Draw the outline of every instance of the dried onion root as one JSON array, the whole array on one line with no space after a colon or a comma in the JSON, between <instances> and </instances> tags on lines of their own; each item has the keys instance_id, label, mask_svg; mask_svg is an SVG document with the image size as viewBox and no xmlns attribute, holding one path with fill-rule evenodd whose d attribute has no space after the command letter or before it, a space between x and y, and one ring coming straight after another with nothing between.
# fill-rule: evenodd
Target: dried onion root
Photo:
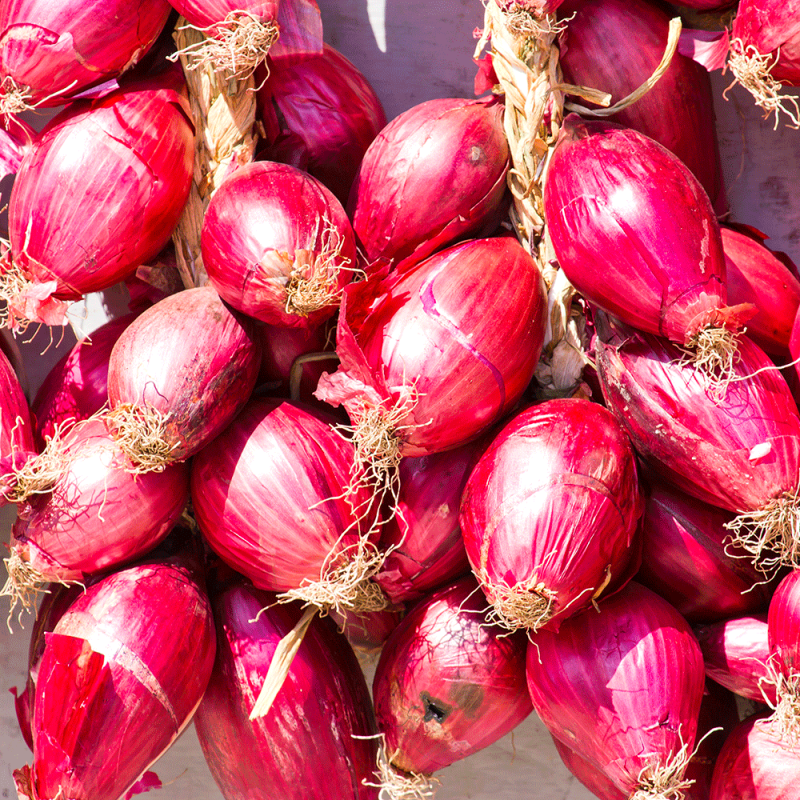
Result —
<instances>
[{"instance_id":1,"label":"dried onion root","mask_svg":"<svg viewBox=\"0 0 800 800\"><path fill-rule=\"evenodd\" d=\"M510 587L506 585L489 585L484 577L481 582L493 606L486 616L487 624L495 624L511 632L522 629L533 633L548 622L552 615L556 594L547 588L544 583L532 581Z\"/></svg>"},{"instance_id":2,"label":"dried onion root","mask_svg":"<svg viewBox=\"0 0 800 800\"><path fill-rule=\"evenodd\" d=\"M736 376L736 365L740 359L739 344L740 331L732 331L723 327L706 326L700 330L690 338L686 346L681 348L685 354L680 365L691 365L708 381L713 391L720 394L724 393L729 385Z\"/></svg>"},{"instance_id":3,"label":"dried onion root","mask_svg":"<svg viewBox=\"0 0 800 800\"><path fill-rule=\"evenodd\" d=\"M111 424L114 438L119 447L134 464L132 471L138 474L154 471L161 472L173 461L171 455L178 445L174 442L170 442L167 433L167 424L170 418L170 413L165 414L151 406L143 407L126 403L118 406L107 413L107 417Z\"/></svg>"},{"instance_id":4,"label":"dried onion root","mask_svg":"<svg viewBox=\"0 0 800 800\"><path fill-rule=\"evenodd\" d=\"M15 116L23 112L33 110L36 104L31 104L32 95L28 87L17 83L10 75L6 75L0 83L0 117L6 118Z\"/></svg>"},{"instance_id":5,"label":"dried onion root","mask_svg":"<svg viewBox=\"0 0 800 800\"><path fill-rule=\"evenodd\" d=\"M655 764L644 767L639 774L639 784L636 790L631 796L630 800L684 800L686 796L685 791L692 787L694 780L684 778L684 774L692 756L688 751L688 747L685 744L672 760L665 764Z\"/></svg>"},{"instance_id":6,"label":"dried onion root","mask_svg":"<svg viewBox=\"0 0 800 800\"><path fill-rule=\"evenodd\" d=\"M23 560L17 551L12 550L10 556L3 561L9 576L0 592L0 596L10 597L10 605L7 620L7 627L11 633L11 622L16 606L20 606L18 620L21 624L22 613L35 611L38 596L47 593L48 581L44 579L41 572L32 567L27 561Z\"/></svg>"},{"instance_id":7,"label":"dried onion root","mask_svg":"<svg viewBox=\"0 0 800 800\"><path fill-rule=\"evenodd\" d=\"M380 796L381 800L429 800L435 796L437 786L440 782L437 778L417 773L409 773L393 766L392 761L386 751L384 742L378 747L377 768L375 775L379 783L364 783L366 785L381 789Z\"/></svg>"}]
</instances>

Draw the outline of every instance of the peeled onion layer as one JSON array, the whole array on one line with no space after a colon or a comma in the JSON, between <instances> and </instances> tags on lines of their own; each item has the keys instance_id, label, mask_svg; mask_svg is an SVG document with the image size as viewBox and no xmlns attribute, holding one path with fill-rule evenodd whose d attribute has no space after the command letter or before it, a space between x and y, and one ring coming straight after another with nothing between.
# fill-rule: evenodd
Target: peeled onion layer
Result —
<instances>
[{"instance_id":1,"label":"peeled onion layer","mask_svg":"<svg viewBox=\"0 0 800 800\"><path fill-rule=\"evenodd\" d=\"M522 628L532 632L544 627L557 629L565 618L589 606L603 593L621 588L639 567L637 526L644 507L633 449L621 425L604 406L581 399L555 399L531 406L518 413L495 437L471 473L462 496L460 521L469 562L494 610L493 619L510 630Z\"/></svg>"}]
</instances>

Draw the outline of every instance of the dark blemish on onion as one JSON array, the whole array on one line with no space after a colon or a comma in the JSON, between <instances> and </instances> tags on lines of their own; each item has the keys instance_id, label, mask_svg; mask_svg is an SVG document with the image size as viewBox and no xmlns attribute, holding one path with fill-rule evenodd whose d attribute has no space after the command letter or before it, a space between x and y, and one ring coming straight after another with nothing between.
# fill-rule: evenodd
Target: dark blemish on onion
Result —
<instances>
[{"instance_id":1,"label":"dark blemish on onion","mask_svg":"<svg viewBox=\"0 0 800 800\"><path fill-rule=\"evenodd\" d=\"M427 722L433 720L440 724L443 723L453 710L452 706L447 705L440 700L434 698L427 692L423 691L420 696L425 710L423 721Z\"/></svg>"}]
</instances>

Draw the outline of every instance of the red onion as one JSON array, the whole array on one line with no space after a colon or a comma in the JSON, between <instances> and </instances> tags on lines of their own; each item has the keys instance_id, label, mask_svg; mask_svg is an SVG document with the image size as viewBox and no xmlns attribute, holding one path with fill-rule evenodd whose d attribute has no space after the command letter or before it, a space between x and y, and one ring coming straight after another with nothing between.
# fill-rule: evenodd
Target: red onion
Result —
<instances>
[{"instance_id":1,"label":"red onion","mask_svg":"<svg viewBox=\"0 0 800 800\"><path fill-rule=\"evenodd\" d=\"M765 613L738 617L698 627L696 631L704 659L706 674L714 681L741 696L760 703L775 704L775 685L769 681L770 651L768 637L767 614Z\"/></svg>"},{"instance_id":2,"label":"red onion","mask_svg":"<svg viewBox=\"0 0 800 800\"><path fill-rule=\"evenodd\" d=\"M290 633L302 614L298 606L274 605L274 596L242 584L229 587L213 603L217 632L217 657L209 684L194 719L200 745L213 777L227 800L258 799L304 800L311 797L364 800L378 797L376 789L362 783L373 779L377 746L375 722L367 685L350 646L329 619L315 618L304 637L280 691L267 716L249 719L280 638Z\"/></svg>"},{"instance_id":3,"label":"red onion","mask_svg":"<svg viewBox=\"0 0 800 800\"><path fill-rule=\"evenodd\" d=\"M567 83L595 88L610 93L614 102L621 100L647 81L663 57L668 38L670 17L660 6L646 0L569 0L559 7L559 16L569 21L560 41L559 61ZM707 70L688 57L674 54L669 67L659 80L643 97L612 116L611 120L651 137L680 158L702 185L718 211L725 211L726 204L719 150L716 134L711 85Z\"/></svg>"},{"instance_id":4,"label":"red onion","mask_svg":"<svg viewBox=\"0 0 800 800\"><path fill-rule=\"evenodd\" d=\"M34 438L34 429L28 404L18 378L9 360L0 349L0 506L4 505L13 495L16 480L13 473L21 468L28 459L38 452Z\"/></svg>"},{"instance_id":5,"label":"red onion","mask_svg":"<svg viewBox=\"0 0 800 800\"><path fill-rule=\"evenodd\" d=\"M330 189L343 205L347 203L349 193L365 151L386 123L386 117L379 99L364 75L346 57L326 43L321 54L290 65L278 65L270 69L268 78L258 90L259 114L267 131L267 143L258 156L290 164L306 171Z\"/></svg>"},{"instance_id":6,"label":"red onion","mask_svg":"<svg viewBox=\"0 0 800 800\"><path fill-rule=\"evenodd\" d=\"M338 605L341 597L343 606L369 602L372 596L366 596L364 582L373 568L362 559L377 556L372 533L364 533L371 513L371 492L355 483L353 447L334 428L332 424L311 409L287 401L253 399L212 445L197 454L192 464L191 489L197 523L210 546L224 561L251 580L258 588L278 592L293 592L320 605ZM348 568L354 572L347 597L341 583Z\"/></svg>"},{"instance_id":7,"label":"red onion","mask_svg":"<svg viewBox=\"0 0 800 800\"><path fill-rule=\"evenodd\" d=\"M664 597L691 623L711 622L733 616L767 609L770 590L763 582L763 576L750 562L745 551L732 545L726 525L733 519L733 514L711 506L663 484L655 483L646 501L642 538L643 542L642 561L636 580Z\"/></svg>"},{"instance_id":8,"label":"red onion","mask_svg":"<svg viewBox=\"0 0 800 800\"><path fill-rule=\"evenodd\" d=\"M681 797L684 771L694 747L704 683L703 661L698 644L687 623L669 603L632 581L624 589L600 602L600 612L590 608L565 620L557 632L542 630L532 635L527 657L528 685L535 709L549 731L592 765L605 772L617 787L634 800Z\"/></svg>"},{"instance_id":9,"label":"red onion","mask_svg":"<svg viewBox=\"0 0 800 800\"><path fill-rule=\"evenodd\" d=\"M130 314L107 322L92 332L90 336L80 341L54 365L42 383L32 404L38 435L43 448L46 438L53 436L58 426L86 419L102 409L108 402L107 380L109 359L112 348L121 334L136 315Z\"/></svg>"},{"instance_id":10,"label":"red onion","mask_svg":"<svg viewBox=\"0 0 800 800\"><path fill-rule=\"evenodd\" d=\"M386 642L375 673L373 692L378 728L383 735L387 763L382 764L384 789L388 797L424 796L402 794L402 787L426 787L433 773L484 748L501 738L530 714L531 705L525 689L525 637L520 633L511 635L489 624L485 616L485 600L471 575L426 597L414 606Z\"/></svg>"},{"instance_id":11,"label":"red onion","mask_svg":"<svg viewBox=\"0 0 800 800\"><path fill-rule=\"evenodd\" d=\"M14 117L5 118L0 116L0 181L14 175L18 172L22 159L38 134L25 122ZM3 208L7 205L8 197L10 193L10 187L2 186Z\"/></svg>"},{"instance_id":12,"label":"red onion","mask_svg":"<svg viewBox=\"0 0 800 800\"><path fill-rule=\"evenodd\" d=\"M27 605L26 594L46 582L82 581L86 576L123 564L143 555L164 539L180 517L188 498L188 468L182 464L173 465L161 471L138 475L134 473L134 466L114 440L107 420L96 418L76 424L62 439L52 441L42 456L29 462L18 479L17 491L26 490L28 498L20 504L17 519L12 530L11 557L8 563L10 582L7 592Z\"/></svg>"},{"instance_id":13,"label":"red onion","mask_svg":"<svg viewBox=\"0 0 800 800\"><path fill-rule=\"evenodd\" d=\"M192 173L194 139L188 103L173 69L159 76L123 87L96 100L77 101L51 121L25 155L13 188L9 210L9 232L13 262L0 264L1 296L9 301L8 323L23 328L30 320L52 325L63 324L66 302L78 299L84 294L110 287L157 254L168 240L187 199Z\"/></svg>"},{"instance_id":14,"label":"red onion","mask_svg":"<svg viewBox=\"0 0 800 800\"><path fill-rule=\"evenodd\" d=\"M604 800L628 800L629 795L618 788L602 771L579 755L571 748L554 736L551 736L552 740L565 766L578 780L596 796Z\"/></svg>"},{"instance_id":15,"label":"red onion","mask_svg":"<svg viewBox=\"0 0 800 800\"><path fill-rule=\"evenodd\" d=\"M331 607L329 614L359 657L363 656L368 659L377 656L391 632L397 627L403 616L403 608L396 606L391 606L381 610L365 613L344 609L340 611Z\"/></svg>"},{"instance_id":16,"label":"red onion","mask_svg":"<svg viewBox=\"0 0 800 800\"><path fill-rule=\"evenodd\" d=\"M544 190L544 207L552 242L559 262L569 280L590 303L640 330L664 336L682 345L696 347L701 356L730 338L724 327L735 328L754 311L749 307L726 308L725 261L719 227L705 191L681 161L659 144L634 130L604 121L583 121L572 113L564 121L549 167Z\"/></svg>"},{"instance_id":17,"label":"red onion","mask_svg":"<svg viewBox=\"0 0 800 800\"><path fill-rule=\"evenodd\" d=\"M531 379L541 351L546 321L546 298L543 280L533 259L513 237L465 241L444 250L402 274L351 284L345 292L337 330L337 351L342 362L336 374L322 376L316 395L321 400L345 407L355 427L355 441L365 459L382 458L391 462L403 456L420 456L451 449L473 440L512 409ZM373 447L372 436L381 433L382 444Z\"/></svg>"},{"instance_id":18,"label":"red onion","mask_svg":"<svg viewBox=\"0 0 800 800\"><path fill-rule=\"evenodd\" d=\"M9 114L34 106L58 105L87 88L116 77L134 65L153 44L166 23L171 9L166 0L94 0L79 2L70 0L54 3L44 0L11 0L0 8L0 113Z\"/></svg>"},{"instance_id":19,"label":"red onion","mask_svg":"<svg viewBox=\"0 0 800 800\"><path fill-rule=\"evenodd\" d=\"M763 234L759 240L738 230L723 227L721 231L726 262L728 297L731 304L752 303L758 308L758 312L747 324L746 332L763 350L773 356L782 357L788 355L791 329L800 304L800 282L786 264L763 245Z\"/></svg>"},{"instance_id":20,"label":"red onion","mask_svg":"<svg viewBox=\"0 0 800 800\"><path fill-rule=\"evenodd\" d=\"M210 442L230 421L249 399L258 375L260 355L252 321L230 311L210 287L185 290L167 297L138 316L121 334L111 353L108 370L108 394L112 418L117 428L117 438L141 469L160 469L165 464L186 459Z\"/></svg>"},{"instance_id":21,"label":"red onion","mask_svg":"<svg viewBox=\"0 0 800 800\"><path fill-rule=\"evenodd\" d=\"M715 764L709 800L788 800L795 796L800 778L800 751L792 741L783 737L765 715L759 714L742 721L727 739Z\"/></svg>"},{"instance_id":22,"label":"red onion","mask_svg":"<svg viewBox=\"0 0 800 800\"><path fill-rule=\"evenodd\" d=\"M681 352L667 341L608 322L597 330L596 360L606 402L627 430L636 449L654 471L694 498L739 514L729 525L733 538L751 554L762 572L768 574L782 563L792 563L800 557L800 544L789 523L797 511L797 477L800 472L800 418L786 382L759 347L744 337L740 338L732 383L713 386L694 366L681 361Z\"/></svg>"},{"instance_id":23,"label":"red onion","mask_svg":"<svg viewBox=\"0 0 800 800\"><path fill-rule=\"evenodd\" d=\"M326 187L306 173L291 166L272 162L254 162L241 167L221 185L212 197L203 220L202 235L202 257L210 282L227 303L248 315L276 326L316 327L337 311L342 289L352 278L356 260L355 243L351 225L341 204Z\"/></svg>"},{"instance_id":24,"label":"red onion","mask_svg":"<svg viewBox=\"0 0 800 800\"><path fill-rule=\"evenodd\" d=\"M598 404L578 399L555 399L530 407L517 414L496 436L471 473L462 498L461 527L470 564L494 610L496 621L509 629L558 628L565 618L591 605L603 591L619 589L639 568L635 534L643 508L633 450L622 428L610 412Z\"/></svg>"},{"instance_id":25,"label":"red onion","mask_svg":"<svg viewBox=\"0 0 800 800\"><path fill-rule=\"evenodd\" d=\"M774 715L777 727L795 742L800 731L798 723L800 716L800 570L793 570L783 578L775 591L769 605L768 620L768 636L770 653L772 657L771 678L774 682L777 702Z\"/></svg>"},{"instance_id":26,"label":"red onion","mask_svg":"<svg viewBox=\"0 0 800 800\"><path fill-rule=\"evenodd\" d=\"M365 153L348 201L348 208L365 266L369 272L387 264L401 270L426 258L436 250L467 235L480 236L494 232L505 208L507 171L509 167L509 150L502 122L503 106L495 100L433 99L422 103L400 114L381 131ZM431 188L447 187L434 204L430 202Z\"/></svg>"},{"instance_id":27,"label":"red onion","mask_svg":"<svg viewBox=\"0 0 800 800\"><path fill-rule=\"evenodd\" d=\"M185 558L175 557L133 566L104 578L81 593L47 636L39 670L33 716L34 744L33 765L14 772L20 798L39 800L61 796L78 800L118 800L186 728L205 691L214 661L215 645L211 608L203 590L197 566Z\"/></svg>"}]
</instances>

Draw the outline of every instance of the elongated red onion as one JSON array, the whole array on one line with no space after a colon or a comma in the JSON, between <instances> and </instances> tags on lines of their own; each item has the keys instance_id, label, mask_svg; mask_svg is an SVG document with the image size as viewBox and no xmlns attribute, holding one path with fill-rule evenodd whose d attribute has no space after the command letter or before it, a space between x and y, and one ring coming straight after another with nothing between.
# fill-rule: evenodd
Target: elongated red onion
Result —
<instances>
[{"instance_id":1,"label":"elongated red onion","mask_svg":"<svg viewBox=\"0 0 800 800\"><path fill-rule=\"evenodd\" d=\"M209 684L194 719L200 745L216 783L227 800L280 798L286 800L334 796L342 799L365 800L377 798L377 789L362 782L373 782L377 748L376 727L368 688L351 647L329 619L315 618L304 637L279 694L267 715L249 720L280 638L290 633L302 614L299 606L275 605L275 596L242 584L229 587L212 601L217 631L217 656Z\"/></svg>"},{"instance_id":2,"label":"elongated red onion","mask_svg":"<svg viewBox=\"0 0 800 800\"><path fill-rule=\"evenodd\" d=\"M20 798L36 800L61 796L78 800L118 800L185 729L202 698L212 670L216 646L211 609L203 587L198 563L177 555L168 559L142 563L109 575L80 594L47 637L37 679L33 721L34 739L33 764L14 772Z\"/></svg>"},{"instance_id":3,"label":"elongated red onion","mask_svg":"<svg viewBox=\"0 0 800 800\"><path fill-rule=\"evenodd\" d=\"M9 492L13 492L16 481L13 473L21 468L27 460L38 452L34 436L34 428L28 403L15 371L5 353L0 350L0 506L9 501Z\"/></svg>"},{"instance_id":4,"label":"elongated red onion","mask_svg":"<svg viewBox=\"0 0 800 800\"><path fill-rule=\"evenodd\" d=\"M581 399L556 399L523 409L499 432L472 471L463 494L460 519L465 546L472 568L494 610L495 619L506 628L535 631L545 626L556 630L565 618L591 605L604 591L619 589L639 568L636 528L644 508L633 449L621 425L604 406Z\"/></svg>"},{"instance_id":5,"label":"elongated red onion","mask_svg":"<svg viewBox=\"0 0 800 800\"><path fill-rule=\"evenodd\" d=\"M745 551L732 545L726 525L734 518L733 514L699 501L660 482L654 482L647 498L642 529L642 562L636 580L664 597L691 623L705 623L767 609L771 588L763 583L763 575L753 566Z\"/></svg>"},{"instance_id":6,"label":"elongated red onion","mask_svg":"<svg viewBox=\"0 0 800 800\"><path fill-rule=\"evenodd\" d=\"M365 451L373 452L368 443L374 430L385 431L386 448L375 448L385 457L421 456L454 448L473 440L512 409L530 381L542 347L546 317L545 285L534 261L515 238L506 236L492 239L469 240L446 249L403 273L352 284L345 291L337 331L337 352L342 362L336 373L323 375L315 396L333 405L344 405L356 429L355 437Z\"/></svg>"},{"instance_id":7,"label":"elongated red onion","mask_svg":"<svg viewBox=\"0 0 800 800\"><path fill-rule=\"evenodd\" d=\"M254 398L209 448L199 451L192 463L191 490L197 522L210 547L228 564L251 580L258 588L276 592L316 591L312 599L336 605L330 594L342 579L342 571L361 559L378 554L371 541L377 533L364 532L374 519L359 519L372 513L370 493L366 488L354 484L354 454L352 444L345 440L327 419L310 409L287 401ZM344 605L368 601L358 594L369 571L363 563Z\"/></svg>"},{"instance_id":8,"label":"elongated red onion","mask_svg":"<svg viewBox=\"0 0 800 800\"><path fill-rule=\"evenodd\" d=\"M754 311L750 308L728 308L725 281L725 260L719 226L705 191L683 162L665 148L639 132L605 121L584 121L572 113L564 120L547 174L544 192L544 208L557 259L572 284L591 304L610 313L639 330L664 336L682 345L693 345L704 328L716 332L725 327L735 328Z\"/></svg>"},{"instance_id":9,"label":"elongated red onion","mask_svg":"<svg viewBox=\"0 0 800 800\"><path fill-rule=\"evenodd\" d=\"M381 544L388 554L375 580L394 604L417 599L429 591L452 581L470 570L459 523L459 511L463 490L470 473L486 444L482 439L451 451L402 460L399 466L399 491L394 513L386 522L381 535Z\"/></svg>"},{"instance_id":10,"label":"elongated red onion","mask_svg":"<svg viewBox=\"0 0 800 800\"><path fill-rule=\"evenodd\" d=\"M559 60L566 81L574 85L592 87L612 94L612 103L622 100L650 78L663 56L668 39L670 17L661 6L647 0L567 0L559 9L559 17L569 21L561 38ZM720 156L716 133L711 85L707 70L690 58L675 53L668 68L655 85L640 99L613 115L610 119L651 137L676 155L699 180L717 210L721 213L726 207Z\"/></svg>"},{"instance_id":11,"label":"elongated red onion","mask_svg":"<svg viewBox=\"0 0 800 800\"><path fill-rule=\"evenodd\" d=\"M411 785L424 786L435 772L492 744L519 724L532 710L525 688L525 637L522 633L510 634L489 623L485 615L486 601L474 579L470 575L426 597L413 607L387 640L378 663L373 684L373 695L378 727L384 738L385 754L384 789L388 797L405 797L401 787Z\"/></svg>"},{"instance_id":12,"label":"elongated red onion","mask_svg":"<svg viewBox=\"0 0 800 800\"><path fill-rule=\"evenodd\" d=\"M276 326L317 327L338 310L342 288L352 279L356 265L355 239L349 220L341 204L323 184L303 171L291 166L274 162L253 162L240 168L222 184L212 197L204 217L201 238L203 262L211 283L223 299L233 307L256 319Z\"/></svg>"},{"instance_id":13,"label":"elongated red onion","mask_svg":"<svg viewBox=\"0 0 800 800\"><path fill-rule=\"evenodd\" d=\"M765 714L757 714L742 721L727 739L715 764L709 800L772 800L795 797L800 779L800 751L790 739L784 738Z\"/></svg>"},{"instance_id":14,"label":"elongated red onion","mask_svg":"<svg viewBox=\"0 0 800 800\"><path fill-rule=\"evenodd\" d=\"M131 314L108 321L92 332L90 336L80 341L54 365L42 383L32 403L32 410L35 416L37 433L43 449L45 437L52 437L58 426L86 419L102 409L108 403L108 390L107 381L109 360L112 349L121 334L137 315Z\"/></svg>"},{"instance_id":15,"label":"elongated red onion","mask_svg":"<svg viewBox=\"0 0 800 800\"><path fill-rule=\"evenodd\" d=\"M800 708L800 570L793 570L781 580L771 599L768 614L768 633L769 647L772 660L770 677L775 687L776 704L774 716L777 728L796 742L800 730L798 723Z\"/></svg>"},{"instance_id":16,"label":"elongated red onion","mask_svg":"<svg viewBox=\"0 0 800 800\"><path fill-rule=\"evenodd\" d=\"M167 0L94 0L78 2L71 0L55 3L44 0L11 0L0 7L0 114L15 113L31 106L63 104L65 98L78 94L88 87L115 78L138 62L156 40L167 21L171 8Z\"/></svg>"},{"instance_id":17,"label":"elongated red onion","mask_svg":"<svg viewBox=\"0 0 800 800\"><path fill-rule=\"evenodd\" d=\"M766 575L782 563L792 563L800 557L800 543L791 524L797 505L797 477L800 472L800 417L784 378L757 346L745 337L740 338L732 383L714 386L694 366L681 360L681 352L666 340L641 333L598 317L596 360L606 402L628 432L636 449L656 473L699 500L739 514L729 525L733 538L745 548Z\"/></svg>"},{"instance_id":18,"label":"elongated red onion","mask_svg":"<svg viewBox=\"0 0 800 800\"><path fill-rule=\"evenodd\" d=\"M347 202L349 193L364 154L381 129L386 125L386 117L379 98L365 76L346 57L326 43L322 53L294 64L278 65L271 68L267 79L258 90L258 111L267 132L266 144L259 152L259 157L290 164L306 171L330 189L344 206Z\"/></svg>"},{"instance_id":19,"label":"elongated red onion","mask_svg":"<svg viewBox=\"0 0 800 800\"><path fill-rule=\"evenodd\" d=\"M185 203L191 181L194 135L181 75L173 68L158 76L126 86L95 100L77 101L51 121L25 155L13 188L9 209L9 231L12 261L0 264L1 296L9 301L8 324L21 327L31 321L54 325L63 324L66 302L113 285L157 254L168 240Z\"/></svg>"},{"instance_id":20,"label":"elongated red onion","mask_svg":"<svg viewBox=\"0 0 800 800\"><path fill-rule=\"evenodd\" d=\"M467 235L481 236L493 233L505 208L507 171L509 167L509 150L502 123L503 106L495 100L454 99L429 100L403 112L383 128L364 155L347 204L365 267L369 272L387 264L401 270L426 258L435 251ZM447 192L440 194L435 205L429 202L432 186L447 186Z\"/></svg>"},{"instance_id":21,"label":"elongated red onion","mask_svg":"<svg viewBox=\"0 0 800 800\"><path fill-rule=\"evenodd\" d=\"M714 681L741 696L760 703L775 704L775 686L769 679L770 650L768 636L767 613L736 617L697 627L696 632L704 658L706 674Z\"/></svg>"},{"instance_id":22,"label":"elongated red onion","mask_svg":"<svg viewBox=\"0 0 800 800\"><path fill-rule=\"evenodd\" d=\"M158 468L190 457L218 435L247 401L255 385L260 365L260 354L252 320L231 312L211 287L204 287L182 291L167 297L144 312L125 329L112 349L108 369L108 399L119 440L142 469Z\"/></svg>"},{"instance_id":23,"label":"elongated red onion","mask_svg":"<svg viewBox=\"0 0 800 800\"><path fill-rule=\"evenodd\" d=\"M632 582L615 594L599 602L599 613L592 607L564 621L557 632L544 629L532 635L527 657L528 686L535 709L549 731L595 767L603 771L619 789L635 800L650 798L679 798L685 767L694 748L705 677L701 652L689 625L669 603L640 585Z\"/></svg>"},{"instance_id":24,"label":"elongated red onion","mask_svg":"<svg viewBox=\"0 0 800 800\"><path fill-rule=\"evenodd\" d=\"M792 326L800 304L800 281L784 262L771 252L763 243L764 236L758 239L739 230L723 227L721 231L726 261L728 299L732 304L753 303L759 311L747 323L746 332L763 350L773 356L785 358L788 354Z\"/></svg>"}]
</instances>

